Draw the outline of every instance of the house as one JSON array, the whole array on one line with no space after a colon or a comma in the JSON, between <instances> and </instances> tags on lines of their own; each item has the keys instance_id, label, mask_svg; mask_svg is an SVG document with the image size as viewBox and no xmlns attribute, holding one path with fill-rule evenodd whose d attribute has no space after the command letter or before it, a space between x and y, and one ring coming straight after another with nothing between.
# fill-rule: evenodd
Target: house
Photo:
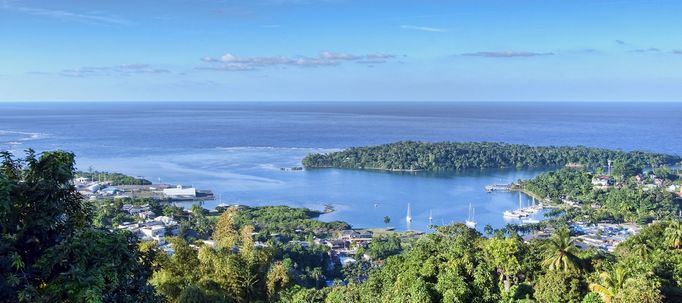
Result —
<instances>
[{"instance_id":1,"label":"house","mask_svg":"<svg viewBox=\"0 0 682 303\"><path fill-rule=\"evenodd\" d=\"M340 256L339 259L339 261L343 267L348 266L346 265L351 265L357 262L354 258L345 256Z\"/></svg>"},{"instance_id":2,"label":"house","mask_svg":"<svg viewBox=\"0 0 682 303\"><path fill-rule=\"evenodd\" d=\"M345 249L346 247L346 242L343 240L328 240L323 242L323 244L327 246L331 249L334 250Z\"/></svg>"},{"instance_id":3,"label":"house","mask_svg":"<svg viewBox=\"0 0 682 303\"><path fill-rule=\"evenodd\" d=\"M140 213L149 211L150 209L149 205L146 204L141 206L133 206L129 204L127 204L122 206L121 210L127 212L132 215L135 215Z\"/></svg>"},{"instance_id":4,"label":"house","mask_svg":"<svg viewBox=\"0 0 682 303\"><path fill-rule=\"evenodd\" d=\"M170 217L166 216L157 216L159 217L155 217L153 220L158 222L162 222L164 225L171 226L177 225L177 222Z\"/></svg>"},{"instance_id":5,"label":"house","mask_svg":"<svg viewBox=\"0 0 682 303\"><path fill-rule=\"evenodd\" d=\"M130 213L130 211L134 206L131 204L125 204L121 207L121 211Z\"/></svg>"},{"instance_id":6,"label":"house","mask_svg":"<svg viewBox=\"0 0 682 303\"><path fill-rule=\"evenodd\" d=\"M373 238L373 234L371 231L365 230L343 230L345 231L341 231L341 239L348 241L352 243L361 242L371 242L372 238Z\"/></svg>"},{"instance_id":7,"label":"house","mask_svg":"<svg viewBox=\"0 0 682 303\"><path fill-rule=\"evenodd\" d=\"M160 225L155 225L151 226L147 226L140 228L140 232L146 237L158 240L163 237L165 236L165 227Z\"/></svg>"},{"instance_id":8,"label":"house","mask_svg":"<svg viewBox=\"0 0 682 303\"><path fill-rule=\"evenodd\" d=\"M600 176L599 176L592 179L592 185L598 187L603 187L601 188L607 187L612 184L612 180L611 180L610 176L604 175Z\"/></svg>"},{"instance_id":9,"label":"house","mask_svg":"<svg viewBox=\"0 0 682 303\"><path fill-rule=\"evenodd\" d=\"M641 174L639 174L635 176L636 183L641 184L643 182L644 178Z\"/></svg>"},{"instance_id":10,"label":"house","mask_svg":"<svg viewBox=\"0 0 682 303\"><path fill-rule=\"evenodd\" d=\"M176 185L178 186L174 187L163 189L163 193L166 197L171 198L196 198L197 194L196 188L192 187L188 187L181 185Z\"/></svg>"},{"instance_id":11,"label":"house","mask_svg":"<svg viewBox=\"0 0 682 303\"><path fill-rule=\"evenodd\" d=\"M156 216L155 215L152 211L146 210L148 211L145 211L138 213L138 216L143 219L147 220L148 219L152 219Z\"/></svg>"}]
</instances>

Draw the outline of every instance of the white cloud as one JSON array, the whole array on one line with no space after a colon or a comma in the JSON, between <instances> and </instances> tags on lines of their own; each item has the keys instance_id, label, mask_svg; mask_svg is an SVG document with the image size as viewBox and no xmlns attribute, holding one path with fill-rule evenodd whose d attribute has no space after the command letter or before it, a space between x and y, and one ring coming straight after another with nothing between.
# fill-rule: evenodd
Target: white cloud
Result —
<instances>
[{"instance_id":1,"label":"white cloud","mask_svg":"<svg viewBox=\"0 0 682 303\"><path fill-rule=\"evenodd\" d=\"M555 54L550 52L545 53L541 53L525 51L478 51L480 52L467 53L461 54L464 56L476 56L480 57L501 58L529 57L550 56Z\"/></svg>"},{"instance_id":2,"label":"white cloud","mask_svg":"<svg viewBox=\"0 0 682 303\"><path fill-rule=\"evenodd\" d=\"M329 60L358 60L364 57L360 56L346 53L338 53L325 51L325 52L320 53L320 57Z\"/></svg>"},{"instance_id":3,"label":"white cloud","mask_svg":"<svg viewBox=\"0 0 682 303\"><path fill-rule=\"evenodd\" d=\"M0 9L22 13L30 15L46 17L67 21L71 21L91 23L117 25L131 25L132 21L115 16L96 14L86 14L73 12L62 10L39 8L32 7L18 6L11 4L15 1L4 0L0 6Z\"/></svg>"},{"instance_id":4,"label":"white cloud","mask_svg":"<svg viewBox=\"0 0 682 303\"><path fill-rule=\"evenodd\" d=\"M344 62L353 61L360 63L373 64L384 63L396 56L393 55L380 53L376 53L365 55L359 55L347 53L324 51L314 57L304 56L289 57L285 56L266 56L244 57L235 55L231 53L227 53L219 57L205 57L201 60L208 65L198 67L195 69L204 70L233 71L250 71L268 67L282 67L287 66L310 67L337 66Z\"/></svg>"},{"instance_id":5,"label":"white cloud","mask_svg":"<svg viewBox=\"0 0 682 303\"><path fill-rule=\"evenodd\" d=\"M69 69L64 69L55 74L70 77L91 77L114 76L129 76L137 74L164 74L171 73L170 70L154 67L148 64L121 64L123 65L109 66L91 66ZM51 72L46 74L52 74Z\"/></svg>"},{"instance_id":6,"label":"white cloud","mask_svg":"<svg viewBox=\"0 0 682 303\"><path fill-rule=\"evenodd\" d=\"M449 31L447 29L430 27L425 26L405 25L401 25L400 28L405 29L420 31L431 32L445 32Z\"/></svg>"}]
</instances>

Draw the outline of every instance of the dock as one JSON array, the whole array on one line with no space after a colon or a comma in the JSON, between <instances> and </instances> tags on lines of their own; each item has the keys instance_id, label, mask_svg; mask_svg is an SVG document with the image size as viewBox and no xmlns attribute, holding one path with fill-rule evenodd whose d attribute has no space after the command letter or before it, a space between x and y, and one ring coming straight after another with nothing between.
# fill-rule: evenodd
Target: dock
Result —
<instances>
[{"instance_id":1,"label":"dock","mask_svg":"<svg viewBox=\"0 0 682 303\"><path fill-rule=\"evenodd\" d=\"M513 184L493 184L485 187L486 192L491 193L491 192L500 191L511 191Z\"/></svg>"}]
</instances>

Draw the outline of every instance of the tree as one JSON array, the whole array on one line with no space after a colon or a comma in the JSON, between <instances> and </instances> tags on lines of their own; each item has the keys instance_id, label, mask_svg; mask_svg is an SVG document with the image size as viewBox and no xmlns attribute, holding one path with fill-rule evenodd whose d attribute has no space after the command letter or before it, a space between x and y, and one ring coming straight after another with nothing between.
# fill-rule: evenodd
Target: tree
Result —
<instances>
[{"instance_id":1,"label":"tree","mask_svg":"<svg viewBox=\"0 0 682 303\"><path fill-rule=\"evenodd\" d=\"M557 271L553 270L540 277L534 287L535 292L534 296L539 302L548 303L562 303L566 302L577 303L581 301L587 289L585 282L580 274L574 271Z\"/></svg>"},{"instance_id":2,"label":"tree","mask_svg":"<svg viewBox=\"0 0 682 303\"><path fill-rule=\"evenodd\" d=\"M287 287L290 282L289 272L282 262L275 262L271 267L267 275L267 292L269 300L274 302L277 299L276 296L277 291L283 288Z\"/></svg>"},{"instance_id":3,"label":"tree","mask_svg":"<svg viewBox=\"0 0 682 303\"><path fill-rule=\"evenodd\" d=\"M213 238L217 243L220 247L227 248L231 248L237 244L238 235L235 223L236 209L234 208L230 208L221 214L221 215L216 223L215 229L213 233Z\"/></svg>"},{"instance_id":4,"label":"tree","mask_svg":"<svg viewBox=\"0 0 682 303\"><path fill-rule=\"evenodd\" d=\"M155 300L154 293L147 281L150 269L139 261L146 258L137 250L136 240L129 234L95 228L92 224L92 212L71 183L74 176L75 155L60 151L42 153L38 158L32 150L27 150L26 159L16 160L7 152L0 153L3 160L0 169L0 228L1 232L0 251L0 301L17 302L91 301L96 302L146 302Z\"/></svg>"},{"instance_id":5,"label":"tree","mask_svg":"<svg viewBox=\"0 0 682 303\"><path fill-rule=\"evenodd\" d=\"M490 236L493 235L494 231L494 229L490 224L486 224L484 227L484 231L486 235Z\"/></svg>"},{"instance_id":6,"label":"tree","mask_svg":"<svg viewBox=\"0 0 682 303\"><path fill-rule=\"evenodd\" d=\"M674 249L678 249L682 248L682 225L679 220L675 220L669 224L669 225L665 230L665 236L667 244Z\"/></svg>"},{"instance_id":7,"label":"tree","mask_svg":"<svg viewBox=\"0 0 682 303\"><path fill-rule=\"evenodd\" d=\"M628 274L622 267L618 267L613 270L609 272L603 272L599 274L599 282L589 284L589 289L594 292L600 295L602 299L605 303L611 303L614 296L618 294L623 287L625 283L628 278Z\"/></svg>"},{"instance_id":8,"label":"tree","mask_svg":"<svg viewBox=\"0 0 682 303\"><path fill-rule=\"evenodd\" d=\"M384 259L392 255L398 254L402 249L400 238L392 235L393 236L387 236L374 239L368 246L366 252L370 257L378 259Z\"/></svg>"},{"instance_id":9,"label":"tree","mask_svg":"<svg viewBox=\"0 0 682 303\"><path fill-rule=\"evenodd\" d=\"M581 303L604 303L599 294L593 292L589 292L583 299Z\"/></svg>"},{"instance_id":10,"label":"tree","mask_svg":"<svg viewBox=\"0 0 682 303\"><path fill-rule=\"evenodd\" d=\"M573 240L571 239L569 230L566 228L560 228L545 244L546 257L542 264L547 266L549 270L558 270L569 271L578 269L580 264L580 259L577 255L577 247L573 244Z\"/></svg>"},{"instance_id":11,"label":"tree","mask_svg":"<svg viewBox=\"0 0 682 303\"><path fill-rule=\"evenodd\" d=\"M320 286L320 280L322 280L324 276L324 275L320 267L316 267L310 270L309 271L309 275L315 282L315 288L319 288Z\"/></svg>"},{"instance_id":12,"label":"tree","mask_svg":"<svg viewBox=\"0 0 682 303\"><path fill-rule=\"evenodd\" d=\"M523 250L522 247L522 241L517 237L502 238L496 237L488 240L484 249L488 262L497 269L500 281L503 283L505 291L509 291L510 288L516 277L521 272L521 262Z\"/></svg>"},{"instance_id":13,"label":"tree","mask_svg":"<svg viewBox=\"0 0 682 303\"><path fill-rule=\"evenodd\" d=\"M190 285L182 291L175 301L175 302L180 303L203 303L207 302L218 303L231 303L236 301L229 298L226 298L220 294L215 291L211 290L207 290L202 288L195 285Z\"/></svg>"},{"instance_id":14,"label":"tree","mask_svg":"<svg viewBox=\"0 0 682 303\"><path fill-rule=\"evenodd\" d=\"M659 303L663 302L663 298L661 294L659 282L656 279L640 277L627 279L624 283L622 289L614 296L612 302L625 303Z\"/></svg>"},{"instance_id":15,"label":"tree","mask_svg":"<svg viewBox=\"0 0 682 303\"><path fill-rule=\"evenodd\" d=\"M645 237L640 235L633 238L631 242L631 249L634 254L643 260L648 260L650 255L653 250L653 248L649 243Z\"/></svg>"}]
</instances>

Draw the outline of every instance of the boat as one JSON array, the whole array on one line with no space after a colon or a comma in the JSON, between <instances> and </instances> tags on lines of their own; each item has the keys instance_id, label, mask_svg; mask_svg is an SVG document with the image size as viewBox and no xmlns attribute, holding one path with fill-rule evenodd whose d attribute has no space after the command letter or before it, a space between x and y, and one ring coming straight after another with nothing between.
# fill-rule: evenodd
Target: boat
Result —
<instances>
[{"instance_id":1,"label":"boat","mask_svg":"<svg viewBox=\"0 0 682 303\"><path fill-rule=\"evenodd\" d=\"M432 216L432 210L430 210L429 213L429 219L428 217L429 221L429 226L433 225L432 224L433 217Z\"/></svg>"},{"instance_id":2,"label":"boat","mask_svg":"<svg viewBox=\"0 0 682 303\"><path fill-rule=\"evenodd\" d=\"M507 218L520 218L522 215L516 211L504 211L503 216Z\"/></svg>"},{"instance_id":3,"label":"boat","mask_svg":"<svg viewBox=\"0 0 682 303\"><path fill-rule=\"evenodd\" d=\"M412 222L412 218L411 213L410 205L408 202L407 209L406 220L409 224L410 223Z\"/></svg>"},{"instance_id":4,"label":"boat","mask_svg":"<svg viewBox=\"0 0 682 303\"><path fill-rule=\"evenodd\" d=\"M517 210L511 211L507 211L503 212L503 216L506 218L517 218L526 217L530 215L532 213L527 212L522 206L522 201L520 193L519 195L519 207Z\"/></svg>"},{"instance_id":5,"label":"boat","mask_svg":"<svg viewBox=\"0 0 682 303\"><path fill-rule=\"evenodd\" d=\"M473 229L475 229L477 224L474 218L475 214L475 209L473 208L472 207L471 203L469 203L469 209L468 218L465 222L465 225L470 228Z\"/></svg>"}]
</instances>

